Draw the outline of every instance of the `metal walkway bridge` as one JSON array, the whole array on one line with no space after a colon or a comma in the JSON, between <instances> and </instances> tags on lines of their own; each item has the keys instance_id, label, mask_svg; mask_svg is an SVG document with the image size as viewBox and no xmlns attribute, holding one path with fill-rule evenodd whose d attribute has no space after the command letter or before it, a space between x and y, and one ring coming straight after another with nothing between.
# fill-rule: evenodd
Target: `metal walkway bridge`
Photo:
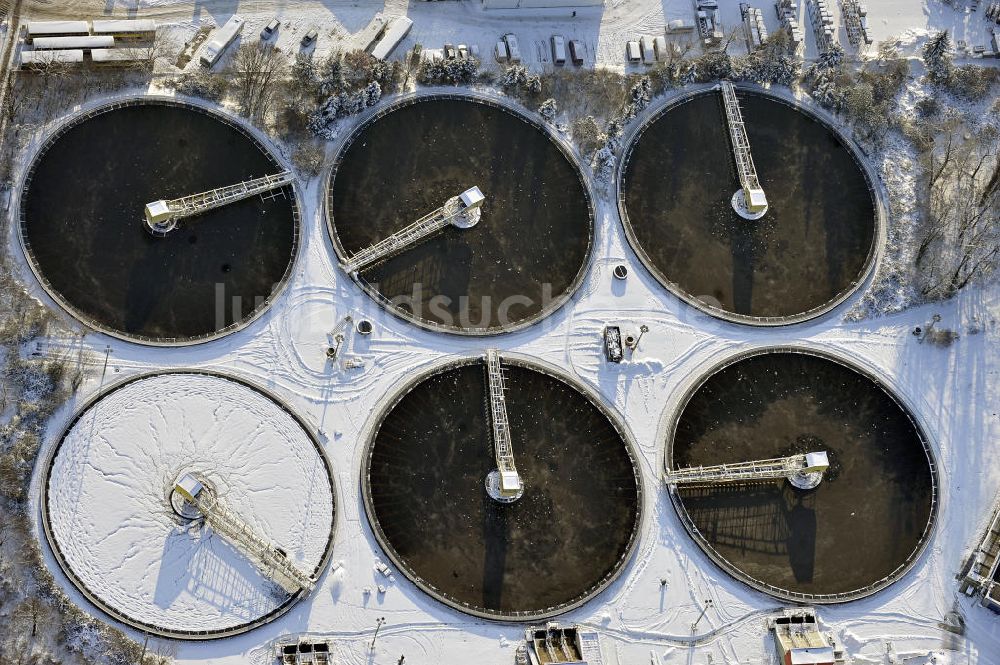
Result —
<instances>
[{"instance_id":1,"label":"metal walkway bridge","mask_svg":"<svg viewBox=\"0 0 1000 665\"><path fill-rule=\"evenodd\" d=\"M197 215L219 207L257 195L261 195L294 182L294 177L291 171L283 171L276 174L272 174L240 183L170 200L161 200L148 203L145 208L146 223L155 235L165 235L174 229L180 219Z\"/></svg>"},{"instance_id":2,"label":"metal walkway bridge","mask_svg":"<svg viewBox=\"0 0 1000 665\"><path fill-rule=\"evenodd\" d=\"M350 274L354 274L365 268L402 251L424 240L451 225L468 228L476 224L480 218L480 207L484 198L478 187L473 187L460 195L448 199L444 205L384 239L354 254L343 263L344 270Z\"/></svg>"},{"instance_id":3,"label":"metal walkway bridge","mask_svg":"<svg viewBox=\"0 0 1000 665\"><path fill-rule=\"evenodd\" d=\"M498 494L492 497L501 501L514 501L523 494L524 488L516 468L514 460L504 394L505 390L505 379L500 361L499 350L489 349L486 354L490 411L493 434L494 449L497 466L497 471L491 473L487 480L487 489Z\"/></svg>"},{"instance_id":4,"label":"metal walkway bridge","mask_svg":"<svg viewBox=\"0 0 1000 665\"><path fill-rule=\"evenodd\" d=\"M204 487L201 482L188 473L175 483L175 490L203 515L207 524L251 561L263 574L276 582L291 595L301 590L311 591L315 585L315 580L295 566L287 557L284 551L266 540L242 520L231 512L208 491Z\"/></svg>"},{"instance_id":5,"label":"metal walkway bridge","mask_svg":"<svg viewBox=\"0 0 1000 665\"><path fill-rule=\"evenodd\" d=\"M794 485L802 489L807 489L817 486L822 477L822 473L830 466L826 452L817 452L786 457L718 465L691 467L667 471L665 481L670 485L693 484L711 484L733 482L748 482L786 478Z\"/></svg>"},{"instance_id":6,"label":"metal walkway bridge","mask_svg":"<svg viewBox=\"0 0 1000 665\"><path fill-rule=\"evenodd\" d=\"M727 121L730 136L743 196L743 205L751 215L762 215L767 209L767 202L766 197L760 185L752 158L750 146L738 101L733 84L728 81L721 81L721 89Z\"/></svg>"}]
</instances>

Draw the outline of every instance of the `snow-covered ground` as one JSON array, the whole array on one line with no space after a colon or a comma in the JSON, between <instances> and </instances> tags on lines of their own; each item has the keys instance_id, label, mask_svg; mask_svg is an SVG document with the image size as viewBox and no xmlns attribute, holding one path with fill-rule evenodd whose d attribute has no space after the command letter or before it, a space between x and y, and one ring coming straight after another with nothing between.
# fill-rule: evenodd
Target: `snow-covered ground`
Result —
<instances>
[{"instance_id":1,"label":"snow-covered ground","mask_svg":"<svg viewBox=\"0 0 1000 665\"><path fill-rule=\"evenodd\" d=\"M177 34L189 39L199 26L221 25L236 12L248 19L242 39L256 39L261 29L275 16L282 22L275 44L292 54L302 49L298 41L312 28L319 30L318 44L308 47L321 56L335 46L343 49L348 37L361 31L377 12L389 16L408 16L415 24L398 49L399 54L418 43L427 48L441 48L445 43L477 45L484 62L491 62L494 45L506 32L517 34L525 64L535 68L553 67L549 39L554 33L584 42L587 54L585 65L625 67L625 43L630 40L663 34L668 22L675 19L695 20L694 0L607 0L604 7L503 10L485 10L479 0L453 0L439 2L416 0L60 0L25 0L23 11L25 18L82 18L115 15L150 17L179 28ZM950 29L955 40L990 48L990 23L983 18L987 2L983 0L976 12L959 11L938 0L873 0L867 3L870 32L876 43L896 36L912 46L929 32ZM741 28L740 0L720 0L721 24L727 34ZM805 56L812 59L817 53L806 4L809 0L801 0L799 10L805 38ZM748 4L761 8L769 32L780 28L773 0L749 0ZM697 42L694 32L669 37L678 43ZM855 52L841 26L837 35L848 53ZM745 48L741 31L730 50L735 53ZM839 26L840 20L838 2L827 2ZM629 65L632 70L641 72L645 65Z\"/></svg>"},{"instance_id":2,"label":"snow-covered ground","mask_svg":"<svg viewBox=\"0 0 1000 665\"><path fill-rule=\"evenodd\" d=\"M799 345L839 354L879 376L909 406L932 441L942 480L938 526L913 570L889 588L865 600L817 610L822 621L844 641L855 663L1000 663L1000 619L958 594L956 577L1000 490L1000 464L992 463L1000 431L1000 287L972 287L947 303L910 309L885 318L845 324L843 315L864 296L864 288L833 312L808 323L768 330L723 323L674 299L646 273L626 243L612 195L597 195L595 250L589 273L574 299L548 319L524 331L491 339L460 338L421 330L381 311L338 267L322 218L322 178L303 183L303 246L288 288L260 320L227 338L185 349L150 349L97 335L50 340L45 352L56 354L92 349L98 359L77 400L100 390L105 346L112 347L106 382L162 367L215 369L243 377L273 391L315 428L337 474L335 557L314 593L281 618L246 635L212 642L180 644L177 658L181 663L270 664L266 646L283 635L307 633L337 638L336 656L343 665L396 662L400 655L413 665L463 662L509 664L524 627L474 620L431 600L399 574L384 595L363 592L386 579L372 569L380 551L365 520L357 476L372 414L400 382L445 357L478 354L489 345L557 364L596 389L621 416L635 440L645 487L646 519L636 554L611 588L559 620L596 626L602 633L607 664L773 663L762 615L782 604L731 580L694 545L676 515L660 482L664 450L663 429L684 391L708 367L741 350L774 344ZM222 0L143 0L141 6L159 17L191 27L209 20L220 23L236 10L251 17L250 31L276 13L284 19L282 44L294 45L310 23L357 33L377 10L412 16L416 25L403 48L417 40L432 48L445 41L478 43L485 53L502 32L518 32L523 44L539 44L554 32L583 38L599 61L621 64L621 44L636 33L658 31L666 19L691 15L689 0L610 0L601 19L582 9L577 17L486 13L474 2L288 0L284 2ZM933 0L873 0L868 3L876 38L954 26L983 35L982 2L976 16L954 11ZM612 366L603 361L600 332L606 322L644 323L650 327L630 363ZM132 4L106 0L67 0L56 3L26 3L48 17L126 13ZM332 365L324 355L331 329L347 315L375 323L372 336L348 336L342 360ZM962 337L944 349L920 341L910 333L915 326L926 327L934 314ZM955 639L938 625L956 607L968 623L968 637ZM75 407L69 406L54 423L47 450ZM630 267L627 281L613 280L611 271L619 262ZM368 648L379 616L387 618L372 652ZM101 615L63 580L71 596L83 607ZM707 598L715 601L692 631ZM865 546L843 533L845 547ZM736 2L725 1L724 16L732 16ZM347 358L364 366L345 369Z\"/></svg>"},{"instance_id":3,"label":"snow-covered ground","mask_svg":"<svg viewBox=\"0 0 1000 665\"><path fill-rule=\"evenodd\" d=\"M224 539L175 517L168 500L174 482L186 473L195 473L212 487L220 503L262 535L283 548L294 563L309 573L323 560L333 523L333 493L326 465L309 436L292 416L264 395L241 384L215 376L185 373L173 373L135 380L95 403L75 422L57 451L49 478L48 505L50 529L69 568L92 594L116 611L136 621L171 631L222 631L260 618L276 610L288 597L272 591L270 581Z\"/></svg>"},{"instance_id":4,"label":"snow-covered ground","mask_svg":"<svg viewBox=\"0 0 1000 665\"><path fill-rule=\"evenodd\" d=\"M1000 465L984 465L1000 432L997 410L1000 289L972 289L943 306L917 308L889 318L846 325L840 318L858 295L836 311L813 322L780 329L760 330L720 322L679 303L653 281L628 249L616 211L606 194L598 200L596 249L590 272L576 297L558 312L529 330L488 340L468 339L422 331L384 312L338 269L320 212L321 180L309 181L304 198L304 246L289 288L261 320L223 340L183 349L149 349L90 334L81 344L98 352L112 345L108 375L115 378L159 367L194 367L223 370L255 381L281 396L319 432L338 476L335 560L312 595L281 618L246 635L210 643L184 643L178 653L182 663L266 663L265 647L278 636L308 632L338 638L337 651L342 663L366 663L377 616L388 619L376 643L375 663L406 655L406 663L509 663L523 627L472 620L426 597L399 574L384 596L363 593L384 579L372 567L381 554L367 525L359 498L358 471L372 413L391 390L416 371L445 357L478 354L489 344L558 364L598 390L620 413L638 444L648 514L636 555L610 589L562 620L595 625L603 632L608 663L771 662L761 613L781 604L728 578L689 540L659 481L664 452L661 428L685 388L708 366L739 350L772 344L797 344L841 354L878 375L909 404L932 439L942 475L941 518L926 552L903 580L869 599L819 610L821 619L843 638L857 662L885 662L887 648L909 663L937 662L1000 663L1000 620L958 595L955 577L1000 488ZM624 320L646 323L650 328L631 363L611 366L603 362L600 333L604 323ZM324 353L331 328L346 315L375 322L371 337L349 336L345 358L363 361L364 368L347 369L327 362ZM934 313L963 336L947 349L920 343L911 333L915 325L926 326ZM965 613L970 637L953 652L938 623L956 603ZM691 627L706 599L715 600L695 632L704 639L693 645ZM51 341L51 353L78 349L79 338ZM611 268L620 262L630 267L626 282L612 279ZM99 365L81 393L98 390Z\"/></svg>"}]
</instances>

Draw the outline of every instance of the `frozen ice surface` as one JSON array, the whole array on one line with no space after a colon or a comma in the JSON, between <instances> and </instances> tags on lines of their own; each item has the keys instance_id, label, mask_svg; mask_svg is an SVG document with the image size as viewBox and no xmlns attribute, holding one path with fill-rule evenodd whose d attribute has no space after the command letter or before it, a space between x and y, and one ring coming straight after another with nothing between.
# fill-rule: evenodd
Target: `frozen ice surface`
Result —
<instances>
[{"instance_id":1,"label":"frozen ice surface","mask_svg":"<svg viewBox=\"0 0 1000 665\"><path fill-rule=\"evenodd\" d=\"M136 621L175 631L221 631L263 617L279 608L289 598L254 567L249 560L209 528L191 527L173 513L168 500L173 481L186 471L202 474L230 510L285 551L296 565L310 572L322 561L333 524L333 495L326 464L307 433L290 414L258 391L222 377L190 373L173 373L138 379L119 388L87 409L66 434L53 461L47 489L51 531L67 565L87 590L112 609Z\"/></svg>"}]
</instances>

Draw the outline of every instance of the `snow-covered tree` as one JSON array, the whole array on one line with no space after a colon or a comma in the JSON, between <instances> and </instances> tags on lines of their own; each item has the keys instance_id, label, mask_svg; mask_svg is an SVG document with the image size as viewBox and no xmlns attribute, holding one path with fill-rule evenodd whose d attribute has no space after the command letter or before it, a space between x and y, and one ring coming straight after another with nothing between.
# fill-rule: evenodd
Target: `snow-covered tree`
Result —
<instances>
[{"instance_id":1,"label":"snow-covered tree","mask_svg":"<svg viewBox=\"0 0 1000 665\"><path fill-rule=\"evenodd\" d=\"M422 64L418 73L418 81L426 85L433 85L446 84L455 85L471 83L478 74L480 63L476 58L466 58L464 59L447 60L435 62L427 61Z\"/></svg>"},{"instance_id":2,"label":"snow-covered tree","mask_svg":"<svg viewBox=\"0 0 1000 665\"><path fill-rule=\"evenodd\" d=\"M548 98L539 106L538 111L542 118L548 122L553 122L557 113L557 105L556 100L552 98Z\"/></svg>"},{"instance_id":3,"label":"snow-covered tree","mask_svg":"<svg viewBox=\"0 0 1000 665\"><path fill-rule=\"evenodd\" d=\"M591 165L594 172L595 179L600 183L608 183L612 178L617 160L614 151L607 145L598 150L594 156Z\"/></svg>"},{"instance_id":4,"label":"snow-covered tree","mask_svg":"<svg viewBox=\"0 0 1000 665\"><path fill-rule=\"evenodd\" d=\"M951 41L948 30L937 33L928 39L923 48L922 55L930 82L936 84L945 84L950 78L952 73L951 48Z\"/></svg>"}]
</instances>

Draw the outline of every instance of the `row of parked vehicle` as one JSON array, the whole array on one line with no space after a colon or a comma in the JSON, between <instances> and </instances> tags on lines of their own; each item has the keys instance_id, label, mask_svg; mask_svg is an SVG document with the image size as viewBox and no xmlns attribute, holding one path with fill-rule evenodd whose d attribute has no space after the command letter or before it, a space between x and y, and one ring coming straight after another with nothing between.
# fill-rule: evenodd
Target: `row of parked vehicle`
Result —
<instances>
[{"instance_id":1,"label":"row of parked vehicle","mask_svg":"<svg viewBox=\"0 0 1000 665\"><path fill-rule=\"evenodd\" d=\"M562 35L553 35L550 39L550 43L553 63L558 66L566 65L567 59L578 66L583 64L586 52L584 44L579 40L566 40ZM520 47L515 35L509 32L497 42L494 52L495 57L498 62L520 63L522 59Z\"/></svg>"}]
</instances>

